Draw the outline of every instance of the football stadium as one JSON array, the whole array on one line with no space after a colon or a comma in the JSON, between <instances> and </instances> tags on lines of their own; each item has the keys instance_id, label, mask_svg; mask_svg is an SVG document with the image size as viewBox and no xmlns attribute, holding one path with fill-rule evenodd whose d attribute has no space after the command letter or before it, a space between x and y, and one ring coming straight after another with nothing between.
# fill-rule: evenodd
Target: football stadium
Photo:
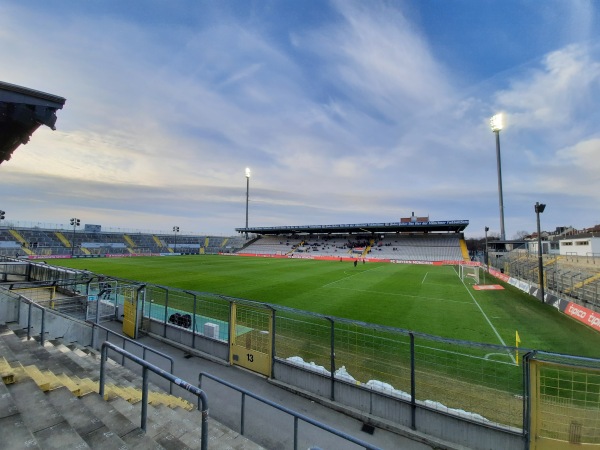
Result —
<instances>
[{"instance_id":1,"label":"football stadium","mask_svg":"<svg viewBox=\"0 0 600 450\"><path fill-rule=\"evenodd\" d=\"M542 302L535 272L537 259L521 246L492 259L497 265L485 265L485 255L470 255L463 234L468 220L437 221L414 216L392 223L317 225L238 229L239 235L230 237L103 231L101 226L74 223L72 229L21 227L3 223L0 229L4 334L15 332L42 343L61 341L107 352L104 342L133 351L135 340L147 335L193 354L244 369L289 390L358 416L368 427L390 427L397 432L431 436L440 445L462 445L471 448L529 448L532 433L537 433L537 440L572 442L574 433L581 442L596 443L597 404L600 399L598 364L600 339L595 312L599 299L588 297L598 278L590 258L544 254L545 294ZM19 373L14 363L4 356L4 373ZM43 390L55 386L38 374ZM256 429L245 434L258 440ZM124 357L110 353L117 362Z\"/></svg>"},{"instance_id":2,"label":"football stadium","mask_svg":"<svg viewBox=\"0 0 600 450\"><path fill-rule=\"evenodd\" d=\"M565 449L600 446L600 278L597 227L586 230L559 229L541 234L538 217L546 205L535 204L539 232L519 240L505 240L502 215L502 238L469 243L464 234L470 220L412 215L383 223L369 223L249 227L246 202L246 224L232 236L162 232L107 229L72 218L69 226L12 222L0 210L0 352L3 448L330 448ZM66 99L15 85L0 83L1 127L0 158L4 161L42 125L52 128Z\"/></svg>"}]
</instances>

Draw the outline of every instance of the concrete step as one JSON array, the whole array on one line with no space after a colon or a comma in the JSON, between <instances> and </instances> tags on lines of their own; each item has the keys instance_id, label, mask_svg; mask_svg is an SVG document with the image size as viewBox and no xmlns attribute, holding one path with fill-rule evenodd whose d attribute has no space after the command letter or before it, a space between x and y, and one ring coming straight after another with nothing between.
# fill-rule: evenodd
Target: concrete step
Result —
<instances>
[{"instance_id":1,"label":"concrete step","mask_svg":"<svg viewBox=\"0 0 600 450\"><path fill-rule=\"evenodd\" d=\"M33 380L24 380L17 383L7 386L8 391L13 399L18 399L15 403L23 422L30 431L38 445L44 449L55 449L76 448L83 449L89 447L79 434L72 428L64 418L45 397L44 393L40 391Z\"/></svg>"},{"instance_id":2,"label":"concrete step","mask_svg":"<svg viewBox=\"0 0 600 450\"><path fill-rule=\"evenodd\" d=\"M8 449L27 448L36 449L40 448L36 440L31 432L25 425L25 423L7 387L2 383L0 383L0 430L2 430L2 438L0 442L0 447Z\"/></svg>"},{"instance_id":3,"label":"concrete step","mask_svg":"<svg viewBox=\"0 0 600 450\"><path fill-rule=\"evenodd\" d=\"M111 450L117 448L126 448L125 442L115 433L110 430L96 415L91 412L87 406L76 397L65 387L61 387L52 391L48 392L47 397L56 409L60 411L69 424L84 440L92 449L102 449Z\"/></svg>"},{"instance_id":4,"label":"concrete step","mask_svg":"<svg viewBox=\"0 0 600 450\"><path fill-rule=\"evenodd\" d=\"M56 373L49 370L42 370L34 365L24 367L16 362L9 364L4 357L0 357L0 374L7 385L26 375L33 379L41 390L45 392L63 386L67 387L74 395L79 397L86 394L99 391L99 381L88 378L82 378L72 373ZM119 396L131 403L139 402L142 398L142 390L134 383L130 386L119 386L111 377L107 377L105 388L105 397ZM185 400L162 392L155 387L149 386L155 390L149 391L149 404L164 404L171 407L180 407L191 411L196 406ZM71 359L62 352L51 358L54 362L53 366L59 364L61 359L66 359L65 363L72 365ZM53 344L49 344L37 354L49 353L53 347ZM70 371L81 375L81 371L77 365ZM112 370L117 372L126 370L117 365ZM48 358L44 358L42 366L47 366ZM61 370L62 366L58 366L54 369Z\"/></svg>"},{"instance_id":5,"label":"concrete step","mask_svg":"<svg viewBox=\"0 0 600 450\"><path fill-rule=\"evenodd\" d=\"M0 439L0 448L32 448L163 449L199 448L201 443L201 414L190 402L180 401L150 383L147 432L141 431L141 377L115 362L109 359L106 373L105 400L97 394L100 363L99 353L72 343L65 345L59 341L46 341L42 347L35 339L27 340L25 332L14 324L0 325L0 372L12 373L14 384L1 386L7 390L6 398L0 398L0 429L11 428L11 437ZM216 421L209 420L209 449L259 449L262 448Z\"/></svg>"},{"instance_id":6,"label":"concrete step","mask_svg":"<svg viewBox=\"0 0 600 450\"><path fill-rule=\"evenodd\" d=\"M201 412L197 410L188 411L177 408L172 409L164 405L159 405L148 409L147 428L148 435L153 435L166 428L181 441L192 448L199 448L201 441ZM263 448L220 423L209 418L208 425L209 449L237 449L258 450ZM116 398L110 402L118 410L133 421L141 417L141 404L130 404L120 399Z\"/></svg>"},{"instance_id":7,"label":"concrete step","mask_svg":"<svg viewBox=\"0 0 600 450\"><path fill-rule=\"evenodd\" d=\"M111 405L103 400L98 394L89 394L82 397L80 401L113 432L115 433L124 441L128 448L141 450L146 448L159 449L165 448L145 433L139 426L135 425Z\"/></svg>"}]
</instances>

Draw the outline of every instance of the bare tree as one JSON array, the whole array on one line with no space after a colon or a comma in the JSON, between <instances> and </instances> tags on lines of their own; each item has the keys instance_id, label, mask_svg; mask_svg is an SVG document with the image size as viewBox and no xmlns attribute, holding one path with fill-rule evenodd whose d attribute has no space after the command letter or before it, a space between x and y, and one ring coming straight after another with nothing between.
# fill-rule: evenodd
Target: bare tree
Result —
<instances>
[{"instance_id":1,"label":"bare tree","mask_svg":"<svg viewBox=\"0 0 600 450\"><path fill-rule=\"evenodd\" d=\"M532 234L527 231L523 230L519 230L521 231L517 231L513 237L514 240L522 240Z\"/></svg>"}]
</instances>

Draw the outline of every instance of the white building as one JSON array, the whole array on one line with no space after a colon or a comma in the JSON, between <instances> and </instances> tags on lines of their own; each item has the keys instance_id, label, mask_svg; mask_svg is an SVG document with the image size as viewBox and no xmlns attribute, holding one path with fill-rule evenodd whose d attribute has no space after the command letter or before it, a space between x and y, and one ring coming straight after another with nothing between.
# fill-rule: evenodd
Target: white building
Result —
<instances>
[{"instance_id":1,"label":"white building","mask_svg":"<svg viewBox=\"0 0 600 450\"><path fill-rule=\"evenodd\" d=\"M559 247L560 255L579 256L600 256L600 236L595 236L591 233L586 233L559 240Z\"/></svg>"}]
</instances>

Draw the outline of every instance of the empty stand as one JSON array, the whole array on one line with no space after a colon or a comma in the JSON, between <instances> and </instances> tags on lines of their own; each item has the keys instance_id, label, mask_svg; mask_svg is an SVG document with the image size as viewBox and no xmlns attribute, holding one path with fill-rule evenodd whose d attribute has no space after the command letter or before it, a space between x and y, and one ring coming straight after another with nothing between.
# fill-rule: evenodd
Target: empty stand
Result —
<instances>
[{"instance_id":1,"label":"empty stand","mask_svg":"<svg viewBox=\"0 0 600 450\"><path fill-rule=\"evenodd\" d=\"M88 349L72 344L67 346L57 341L47 342L42 348L37 341L22 340L22 331L10 324L0 326L0 371L3 381L0 385L0 421L3 448L82 448L183 449L200 448L201 440L200 428L201 414L190 402L169 395L152 385L149 397L148 415L149 421L146 432L140 429L141 405L141 379L122 366L112 363L107 379L107 388L104 399L98 395L98 354ZM262 448L211 418L208 432L212 448L258 449Z\"/></svg>"}]
</instances>

